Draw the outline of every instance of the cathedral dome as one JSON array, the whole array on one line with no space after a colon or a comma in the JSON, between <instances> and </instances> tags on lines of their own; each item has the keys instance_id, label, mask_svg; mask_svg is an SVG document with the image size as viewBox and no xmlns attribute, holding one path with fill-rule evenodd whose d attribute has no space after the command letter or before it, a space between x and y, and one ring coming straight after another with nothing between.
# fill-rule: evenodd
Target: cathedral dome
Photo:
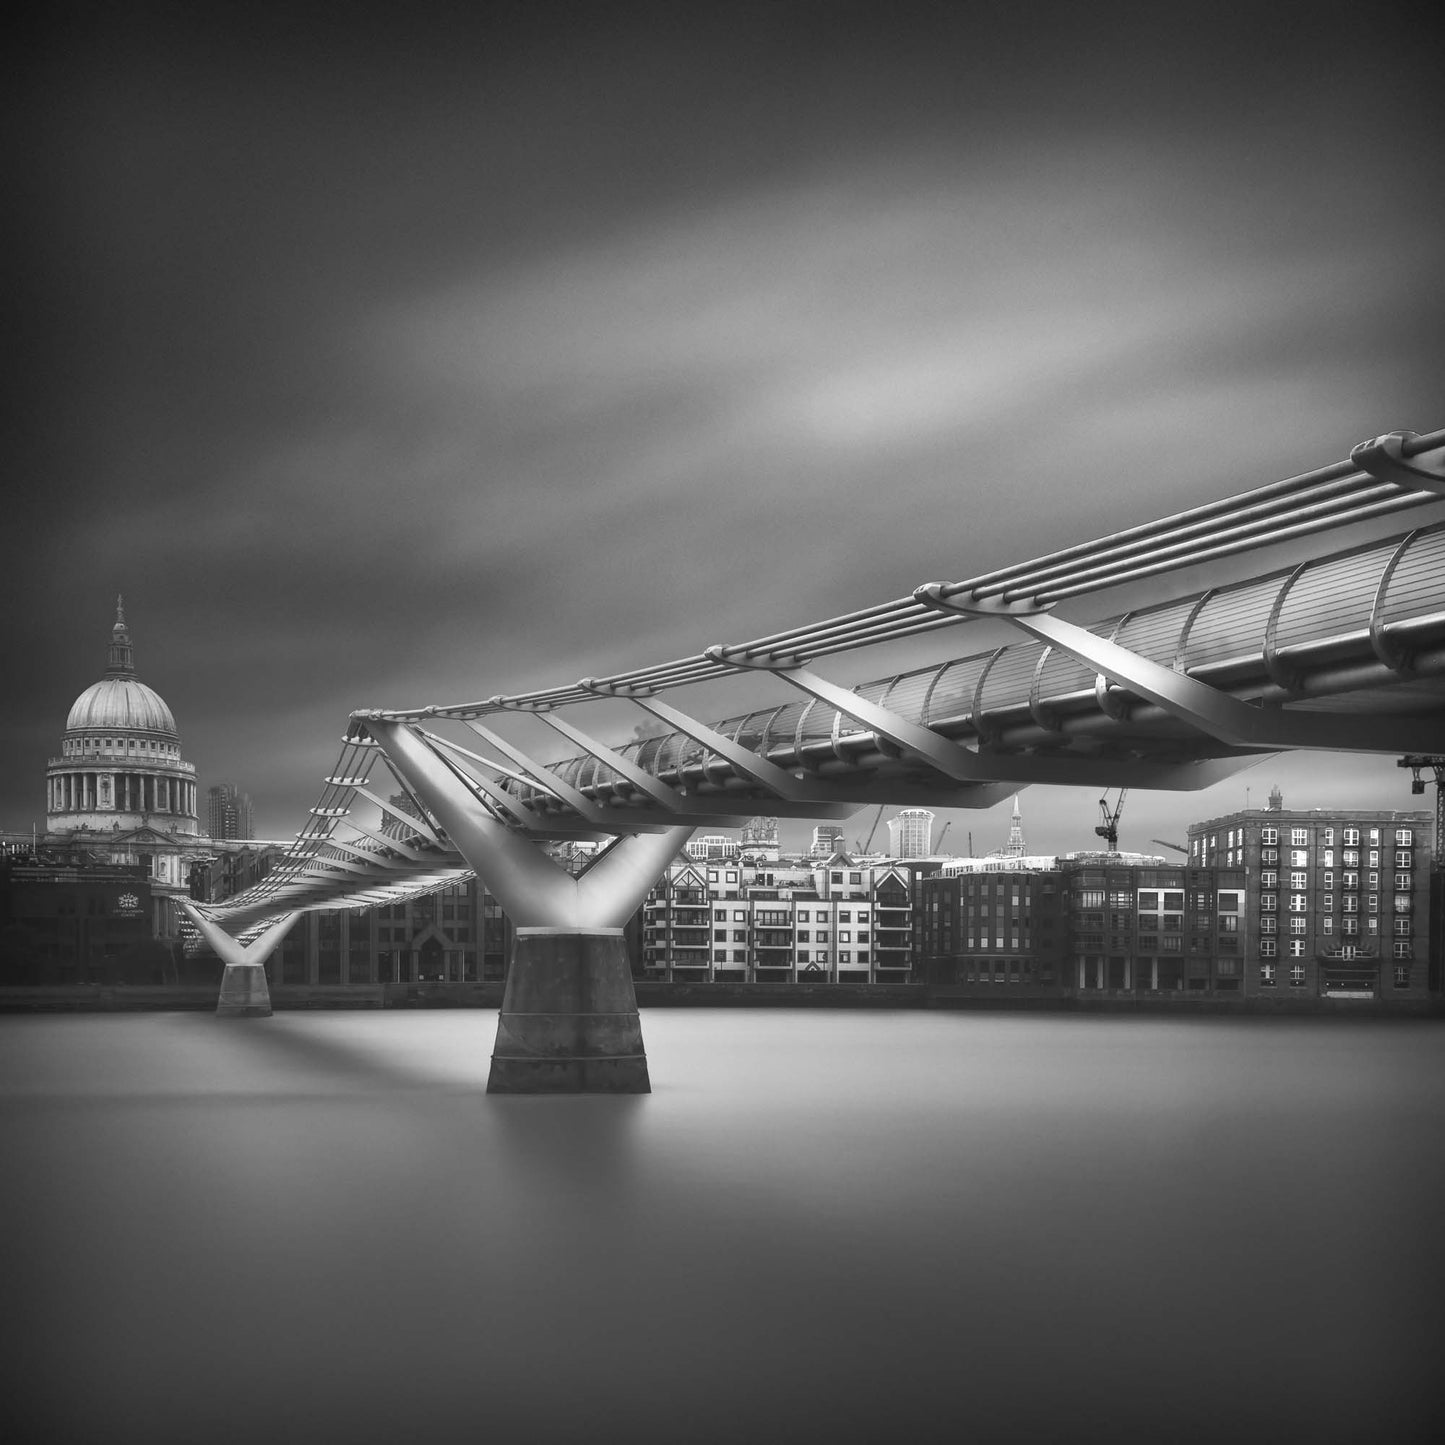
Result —
<instances>
[{"instance_id":1,"label":"cathedral dome","mask_svg":"<svg viewBox=\"0 0 1445 1445\"><path fill-rule=\"evenodd\" d=\"M175 720L167 704L154 690L136 679L133 650L125 620L121 600L117 597L117 614L110 641L106 676L86 689L72 705L66 723L66 734L81 732L140 732L160 735L179 742Z\"/></svg>"},{"instance_id":2,"label":"cathedral dome","mask_svg":"<svg viewBox=\"0 0 1445 1445\"><path fill-rule=\"evenodd\" d=\"M176 724L169 707L154 690L132 677L108 677L91 685L78 697L70 710L66 723L66 732L108 730L160 734L178 741Z\"/></svg>"}]
</instances>

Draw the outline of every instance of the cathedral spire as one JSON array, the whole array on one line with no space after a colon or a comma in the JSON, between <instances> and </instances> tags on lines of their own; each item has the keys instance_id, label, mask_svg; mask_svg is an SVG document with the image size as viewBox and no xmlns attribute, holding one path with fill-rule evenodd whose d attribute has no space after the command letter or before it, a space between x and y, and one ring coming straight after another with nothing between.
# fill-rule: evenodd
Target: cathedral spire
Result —
<instances>
[{"instance_id":1,"label":"cathedral spire","mask_svg":"<svg viewBox=\"0 0 1445 1445\"><path fill-rule=\"evenodd\" d=\"M1026 847L1022 827L1022 822L1017 795L1015 794L1009 839L1004 851L1005 856L1014 857L1021 857L1025 855Z\"/></svg>"},{"instance_id":2,"label":"cathedral spire","mask_svg":"<svg viewBox=\"0 0 1445 1445\"><path fill-rule=\"evenodd\" d=\"M108 651L107 676L116 677L131 677L135 675L133 650L124 615L122 594L117 594L116 605L116 620L113 627Z\"/></svg>"}]
</instances>

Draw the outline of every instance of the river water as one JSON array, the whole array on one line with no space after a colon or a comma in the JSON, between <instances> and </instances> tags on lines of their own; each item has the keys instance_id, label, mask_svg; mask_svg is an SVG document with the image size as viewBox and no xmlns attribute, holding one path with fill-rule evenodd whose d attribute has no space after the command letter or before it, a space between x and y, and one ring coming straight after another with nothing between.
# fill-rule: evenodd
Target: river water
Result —
<instances>
[{"instance_id":1,"label":"river water","mask_svg":"<svg viewBox=\"0 0 1445 1445\"><path fill-rule=\"evenodd\" d=\"M1414 1440L1438 1417L1445 1320L1445 1026L1437 1022L1133 1018L692 1009L643 1013L655 1093L643 1098L486 1098L484 1089L494 1012L295 1013L238 1022L191 1014L0 1018L5 1440L19 1441L345 1441Z\"/></svg>"}]
</instances>

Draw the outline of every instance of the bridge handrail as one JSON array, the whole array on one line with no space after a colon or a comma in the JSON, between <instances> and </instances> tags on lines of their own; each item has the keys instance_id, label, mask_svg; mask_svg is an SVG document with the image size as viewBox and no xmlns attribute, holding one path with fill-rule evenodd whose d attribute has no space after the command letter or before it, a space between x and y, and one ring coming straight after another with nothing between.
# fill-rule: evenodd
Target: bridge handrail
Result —
<instances>
[{"instance_id":1,"label":"bridge handrail","mask_svg":"<svg viewBox=\"0 0 1445 1445\"><path fill-rule=\"evenodd\" d=\"M939 595L946 599L968 594L975 601L1047 606L1061 600L1441 500L1439 492L1377 477L1357 463L1358 447L1350 457L1280 481L969 579L939 585ZM354 723L367 715L390 721L418 721L428 718L474 719L505 711L542 711L594 700L598 691L654 693L744 672L749 659L769 656L799 661L896 640L968 621L964 615L937 611L910 595L818 622L688 657L583 682L466 703L407 709L379 709L354 715ZM1399 453L1409 459L1445 445L1444 429L1425 434L1395 434Z\"/></svg>"}]
</instances>

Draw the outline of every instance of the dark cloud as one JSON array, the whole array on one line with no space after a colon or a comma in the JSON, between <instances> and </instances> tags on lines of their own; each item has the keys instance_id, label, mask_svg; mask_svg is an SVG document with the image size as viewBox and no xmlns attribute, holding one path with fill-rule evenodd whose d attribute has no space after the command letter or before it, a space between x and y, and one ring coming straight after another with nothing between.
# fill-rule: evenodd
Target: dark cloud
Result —
<instances>
[{"instance_id":1,"label":"dark cloud","mask_svg":"<svg viewBox=\"0 0 1445 1445\"><path fill-rule=\"evenodd\" d=\"M112 593L127 592L142 675L170 701L205 782L233 778L257 796L266 832L292 831L352 707L461 700L635 666L862 605L1325 462L1385 427L1438 427L1445 290L1437 257L1443 172L1422 11L1410 6L1089 7L840 5L568 8L484 5L426 16L365 8L323 24L314 13L47 11L11 66L15 408L6 434L14 496L0 554L10 588L7 728L0 827L27 827L70 699L99 673Z\"/></svg>"}]
</instances>

